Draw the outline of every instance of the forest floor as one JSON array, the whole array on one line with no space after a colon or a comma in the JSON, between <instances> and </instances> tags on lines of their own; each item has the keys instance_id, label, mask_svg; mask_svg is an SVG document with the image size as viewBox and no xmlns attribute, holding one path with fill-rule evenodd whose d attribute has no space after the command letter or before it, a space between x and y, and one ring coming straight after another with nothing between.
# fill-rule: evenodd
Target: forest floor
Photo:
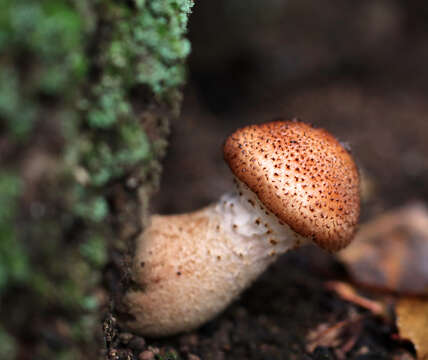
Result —
<instances>
[{"instance_id":1,"label":"forest floor","mask_svg":"<svg viewBox=\"0 0 428 360\"><path fill-rule=\"evenodd\" d=\"M416 9L397 1L387 2L379 1L336 7L331 0L326 5L330 11L326 19L318 19L316 5L301 7L289 1L273 24L263 23L258 30L246 18L236 27L235 18L220 13L215 19L210 15L222 6L197 3L190 26L193 51L190 61L190 81L185 91L182 115L172 126L171 141L164 167L161 189L152 204L154 213L178 213L194 210L216 200L223 193L232 189L231 175L222 158L221 147L227 136L238 127L281 117L287 119L297 117L316 126L325 128L350 146L361 172L363 188L363 208L361 218L363 224L411 201L428 201L428 141L426 63L428 51L425 16ZM383 318L364 308L346 300L328 288L327 284L337 280L349 283L369 298L382 302L388 295L370 290L361 290L353 283L346 265L337 258L313 247L306 247L285 255L223 313L198 330L166 339L133 339L130 346L144 359L179 356L184 359L359 359L415 359L415 350L411 344L399 338L395 320ZM368 24L370 36L366 39L352 17L346 25L342 15L354 12L364 17L366 11L377 18ZM302 25L292 17L297 14L310 17L310 21ZM328 42L333 32L336 36L333 44ZM292 63L297 57L305 61Z\"/></svg>"}]
</instances>

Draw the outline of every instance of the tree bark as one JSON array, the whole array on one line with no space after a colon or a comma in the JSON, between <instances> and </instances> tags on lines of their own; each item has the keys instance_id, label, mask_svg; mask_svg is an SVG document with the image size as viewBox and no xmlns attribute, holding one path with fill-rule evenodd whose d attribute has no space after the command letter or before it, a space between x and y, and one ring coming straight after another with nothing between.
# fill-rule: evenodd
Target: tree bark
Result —
<instances>
[{"instance_id":1,"label":"tree bark","mask_svg":"<svg viewBox=\"0 0 428 360\"><path fill-rule=\"evenodd\" d=\"M185 60L191 48L185 36L192 0L97 0L3 0L0 21L0 258L0 357L23 359L93 359L98 356L119 359L129 355L116 351L115 300L129 284L128 265L133 255L133 241L142 229L150 196L157 188L161 171L160 161L165 152L170 118L178 115L181 101L181 89L185 79Z\"/></svg>"}]
</instances>

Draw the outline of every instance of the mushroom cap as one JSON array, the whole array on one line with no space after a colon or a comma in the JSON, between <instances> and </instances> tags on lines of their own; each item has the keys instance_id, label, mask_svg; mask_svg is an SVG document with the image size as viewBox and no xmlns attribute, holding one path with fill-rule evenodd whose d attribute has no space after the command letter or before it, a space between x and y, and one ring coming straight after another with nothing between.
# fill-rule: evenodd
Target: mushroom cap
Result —
<instances>
[{"instance_id":1,"label":"mushroom cap","mask_svg":"<svg viewBox=\"0 0 428 360\"><path fill-rule=\"evenodd\" d=\"M294 121L276 121L257 125L252 125L239 129L226 140L224 147L224 157L235 176L249 187L266 207L276 215L279 221L285 223L298 233L311 239L321 247L329 251L336 251L348 245L352 239L355 232L360 210L359 177L357 168L350 154L333 136L323 129L317 129L305 123Z\"/></svg>"}]
</instances>

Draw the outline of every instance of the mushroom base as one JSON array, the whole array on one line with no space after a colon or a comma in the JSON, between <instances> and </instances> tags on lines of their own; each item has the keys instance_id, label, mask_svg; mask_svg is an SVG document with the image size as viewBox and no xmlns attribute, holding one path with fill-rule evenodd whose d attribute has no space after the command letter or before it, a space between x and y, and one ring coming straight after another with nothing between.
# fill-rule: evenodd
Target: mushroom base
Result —
<instances>
[{"instance_id":1,"label":"mushroom base","mask_svg":"<svg viewBox=\"0 0 428 360\"><path fill-rule=\"evenodd\" d=\"M278 255L299 244L303 239L286 226L278 224L275 218L266 217L265 210L259 203L256 211L251 203L258 200L255 195L248 194L244 195L224 195L220 202L190 214L167 216L153 215L150 225L138 240L134 264L134 279L140 289L133 289L125 295L124 301L134 319L124 324L134 331L147 336L164 336L194 329L217 315L267 268L274 261ZM245 188L239 193L244 194Z\"/></svg>"}]
</instances>

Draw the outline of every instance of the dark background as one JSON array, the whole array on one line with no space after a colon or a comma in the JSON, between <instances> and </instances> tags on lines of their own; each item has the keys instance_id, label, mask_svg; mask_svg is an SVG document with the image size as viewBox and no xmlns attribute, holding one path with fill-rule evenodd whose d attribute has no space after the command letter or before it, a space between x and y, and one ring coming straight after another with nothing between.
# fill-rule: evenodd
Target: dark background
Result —
<instances>
[{"instance_id":1,"label":"dark background","mask_svg":"<svg viewBox=\"0 0 428 360\"><path fill-rule=\"evenodd\" d=\"M414 199L427 200L428 188L425 184L428 179L428 106L426 99L428 88L428 5L422 1L365 0L356 2L335 0L322 1L251 1L225 0L221 1L198 1L195 5L190 24L190 39L192 43L192 53L189 63L189 81L185 90L182 116L173 124L170 147L164 169L161 191L156 199L154 209L159 212L170 213L192 210L215 200L225 191L231 188L229 171L223 163L221 149L224 140L233 130L247 124L264 122L280 117L287 119L297 117L316 126L325 128L350 146L362 173L364 202L363 213L364 220L389 208Z\"/></svg>"}]
</instances>

